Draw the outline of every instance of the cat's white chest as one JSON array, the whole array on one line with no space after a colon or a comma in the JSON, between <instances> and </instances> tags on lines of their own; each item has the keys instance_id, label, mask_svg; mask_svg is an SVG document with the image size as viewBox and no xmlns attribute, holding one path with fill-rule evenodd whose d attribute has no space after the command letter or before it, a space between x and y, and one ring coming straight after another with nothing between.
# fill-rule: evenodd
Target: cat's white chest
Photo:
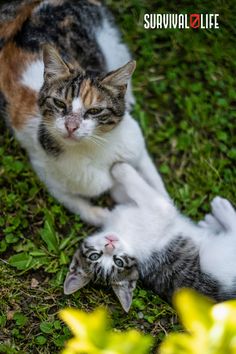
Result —
<instances>
[{"instance_id":1,"label":"cat's white chest","mask_svg":"<svg viewBox=\"0 0 236 354\"><path fill-rule=\"evenodd\" d=\"M53 162L53 164L48 163L46 170L48 171L48 180L52 179L57 182L64 191L64 192L76 195L80 195L90 197L97 196L112 187L113 183L109 170L110 161L107 159L101 161L98 156L96 160L96 153L86 155L75 151L75 152L66 153L57 160Z\"/></svg>"},{"instance_id":2,"label":"cat's white chest","mask_svg":"<svg viewBox=\"0 0 236 354\"><path fill-rule=\"evenodd\" d=\"M57 157L50 156L43 150L38 141L37 134L40 117L31 120L28 124L21 132L17 132L17 136L24 147L28 150L32 165L42 181L46 184L51 191L56 190L62 193L92 197L98 196L113 187L114 181L111 176L110 169L115 162L124 161L131 163L133 166L137 166L141 156L145 148L142 135L138 125L127 113L119 126L106 136L106 144L102 147L96 147L86 146L79 143L76 147L65 148L63 153Z\"/></svg>"}]
</instances>

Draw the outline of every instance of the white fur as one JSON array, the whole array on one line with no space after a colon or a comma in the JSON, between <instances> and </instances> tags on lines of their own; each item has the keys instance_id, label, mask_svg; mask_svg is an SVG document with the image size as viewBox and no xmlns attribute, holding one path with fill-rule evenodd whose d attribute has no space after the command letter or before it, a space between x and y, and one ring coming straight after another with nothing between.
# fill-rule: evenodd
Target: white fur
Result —
<instances>
[{"instance_id":1,"label":"white fur","mask_svg":"<svg viewBox=\"0 0 236 354\"><path fill-rule=\"evenodd\" d=\"M136 171L126 164L118 164L112 170L116 180L123 186L130 199L133 203L120 205L116 207L104 224L103 231L88 238L86 242L89 243L99 250L104 248L106 241L105 237L108 235L115 235L119 240L116 244L116 249L114 249L114 254L125 253L137 257L137 259L145 261L154 252L162 249L179 235L192 240L199 251L201 270L217 279L226 290L235 286L236 270L236 213L231 204L225 199L218 197L213 200L212 205L212 209L213 215L217 215L219 222L223 225L227 226L228 231L224 230L217 234L209 228L203 228L193 223L188 219L179 214L171 200L152 188L138 175Z\"/></svg>"},{"instance_id":2,"label":"white fur","mask_svg":"<svg viewBox=\"0 0 236 354\"><path fill-rule=\"evenodd\" d=\"M79 110L83 109L83 104L80 97L76 97L78 98L74 98L72 102L72 111L73 113L77 113Z\"/></svg>"},{"instance_id":3,"label":"white fur","mask_svg":"<svg viewBox=\"0 0 236 354\"><path fill-rule=\"evenodd\" d=\"M122 66L132 59L131 58L129 51L127 47L121 40L120 34L116 28L106 19L104 19L102 27L96 31L96 39L105 57L108 72L117 69ZM131 81L129 82L126 95L127 105L129 109L135 102L135 99L132 93Z\"/></svg>"},{"instance_id":4,"label":"white fur","mask_svg":"<svg viewBox=\"0 0 236 354\"><path fill-rule=\"evenodd\" d=\"M124 45L121 41L120 35L116 28L114 28L107 19L104 19L102 27L96 32L96 39L105 56L108 71L114 70L127 63L131 58L131 57L126 45Z\"/></svg>"},{"instance_id":5,"label":"white fur","mask_svg":"<svg viewBox=\"0 0 236 354\"><path fill-rule=\"evenodd\" d=\"M48 156L41 147L37 139L37 130L40 119L31 121L33 122L37 121L37 124L28 123L22 130L17 132L17 137L28 150L31 160L33 166L40 178L48 187L52 195L73 212L80 214L83 219L93 224L100 225L109 214L107 210L91 206L88 202L80 197L96 197L110 189L113 190L117 185L109 172L114 163L120 161L127 161L139 170L152 186L159 189L162 194L167 195L160 177L156 171L146 151L144 141L139 126L127 112L123 119L117 127L108 133L104 134L102 139L95 142L85 135L90 135L93 122L89 120L84 122L85 126L82 129L84 137L78 141L63 141L65 149L64 153L58 158ZM60 124L60 129L65 129L61 120Z\"/></svg>"},{"instance_id":6,"label":"white fur","mask_svg":"<svg viewBox=\"0 0 236 354\"><path fill-rule=\"evenodd\" d=\"M23 73L21 80L21 83L31 89L35 91L39 92L43 84L44 65L42 60L37 60L33 62L29 63L26 69Z\"/></svg>"}]
</instances>

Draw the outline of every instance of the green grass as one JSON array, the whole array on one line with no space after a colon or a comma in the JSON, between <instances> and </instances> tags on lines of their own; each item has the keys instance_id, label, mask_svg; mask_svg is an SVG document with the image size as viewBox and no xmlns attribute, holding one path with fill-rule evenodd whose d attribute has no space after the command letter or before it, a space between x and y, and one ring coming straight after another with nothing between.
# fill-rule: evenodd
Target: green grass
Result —
<instances>
[{"instance_id":1,"label":"green grass","mask_svg":"<svg viewBox=\"0 0 236 354\"><path fill-rule=\"evenodd\" d=\"M137 61L137 69L134 75L134 90L137 100L133 115L138 119L144 132L149 150L165 181L168 191L184 213L198 221L209 209L209 203L215 195L221 195L236 203L236 130L235 125L236 109L236 62L235 29L236 15L233 1L224 2L219 0L201 1L172 1L137 0L119 1L109 0L108 2ZM62 284L72 255L80 239L91 233L93 229L82 223L78 217L71 214L51 198L32 170L25 153L1 123L0 150L0 286L1 290L0 305L0 353L58 353L66 340L70 335L69 330L58 320L57 311L66 306L73 306L90 311L99 305L105 305L109 308L115 327L121 329L134 327L154 335L158 344L168 331L180 329L174 311L154 294L140 287L136 290L133 304L129 315L123 313L112 292L98 287L88 286L72 296L67 297L63 295ZM142 17L145 12L150 13L203 13L220 13L220 30L143 30Z\"/></svg>"}]
</instances>

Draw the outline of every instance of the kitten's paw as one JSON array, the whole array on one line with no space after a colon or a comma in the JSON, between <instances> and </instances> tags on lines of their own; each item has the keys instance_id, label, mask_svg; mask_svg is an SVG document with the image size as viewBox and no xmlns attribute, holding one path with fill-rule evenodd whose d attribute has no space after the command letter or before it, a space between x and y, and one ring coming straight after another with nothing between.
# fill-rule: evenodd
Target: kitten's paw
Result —
<instances>
[{"instance_id":1,"label":"kitten's paw","mask_svg":"<svg viewBox=\"0 0 236 354\"><path fill-rule=\"evenodd\" d=\"M82 217L85 221L94 226L103 226L106 222L107 220L110 216L111 212L110 210L106 208L96 207L91 207L84 218Z\"/></svg>"},{"instance_id":2,"label":"kitten's paw","mask_svg":"<svg viewBox=\"0 0 236 354\"><path fill-rule=\"evenodd\" d=\"M199 222L198 225L203 228L212 230L214 233L218 233L222 231L223 231L223 227L218 221L212 214L207 214L204 219Z\"/></svg>"},{"instance_id":3,"label":"kitten's paw","mask_svg":"<svg viewBox=\"0 0 236 354\"><path fill-rule=\"evenodd\" d=\"M119 163L115 163L112 168L111 171L112 174L115 179L120 180L124 178L131 173L132 173L133 169L130 165L124 162L117 162Z\"/></svg>"},{"instance_id":4,"label":"kitten's paw","mask_svg":"<svg viewBox=\"0 0 236 354\"><path fill-rule=\"evenodd\" d=\"M212 202L211 204L212 208L212 212L216 219L223 225L226 230L231 230L236 227L236 214L235 210L230 202L226 199L219 197L215 197Z\"/></svg>"}]
</instances>

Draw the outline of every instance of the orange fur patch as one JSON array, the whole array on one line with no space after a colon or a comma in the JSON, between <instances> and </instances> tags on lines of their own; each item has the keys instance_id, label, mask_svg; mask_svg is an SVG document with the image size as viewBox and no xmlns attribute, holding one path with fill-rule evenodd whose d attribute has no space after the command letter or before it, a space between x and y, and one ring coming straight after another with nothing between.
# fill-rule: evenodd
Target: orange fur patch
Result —
<instances>
[{"instance_id":1,"label":"orange fur patch","mask_svg":"<svg viewBox=\"0 0 236 354\"><path fill-rule=\"evenodd\" d=\"M102 98L101 94L97 88L91 84L91 80L89 79L87 79L83 81L81 86L80 89L79 97L80 97L86 109L87 108L88 108L93 104L102 100Z\"/></svg>"},{"instance_id":2,"label":"orange fur patch","mask_svg":"<svg viewBox=\"0 0 236 354\"><path fill-rule=\"evenodd\" d=\"M1 23L0 24L0 37L2 37L6 39L8 39L13 36L21 29L23 24L26 20L31 14L33 9L43 1L41 0L31 0L33 1L29 4L23 4L19 10L18 13L14 19Z\"/></svg>"},{"instance_id":3,"label":"orange fur patch","mask_svg":"<svg viewBox=\"0 0 236 354\"><path fill-rule=\"evenodd\" d=\"M0 53L0 91L2 91L8 103L7 108L11 125L16 129L21 129L29 119L37 113L37 107L36 103L37 97L37 93L23 85L20 82L22 75L28 64L37 59L36 55L24 52L13 43L7 43Z\"/></svg>"}]
</instances>

